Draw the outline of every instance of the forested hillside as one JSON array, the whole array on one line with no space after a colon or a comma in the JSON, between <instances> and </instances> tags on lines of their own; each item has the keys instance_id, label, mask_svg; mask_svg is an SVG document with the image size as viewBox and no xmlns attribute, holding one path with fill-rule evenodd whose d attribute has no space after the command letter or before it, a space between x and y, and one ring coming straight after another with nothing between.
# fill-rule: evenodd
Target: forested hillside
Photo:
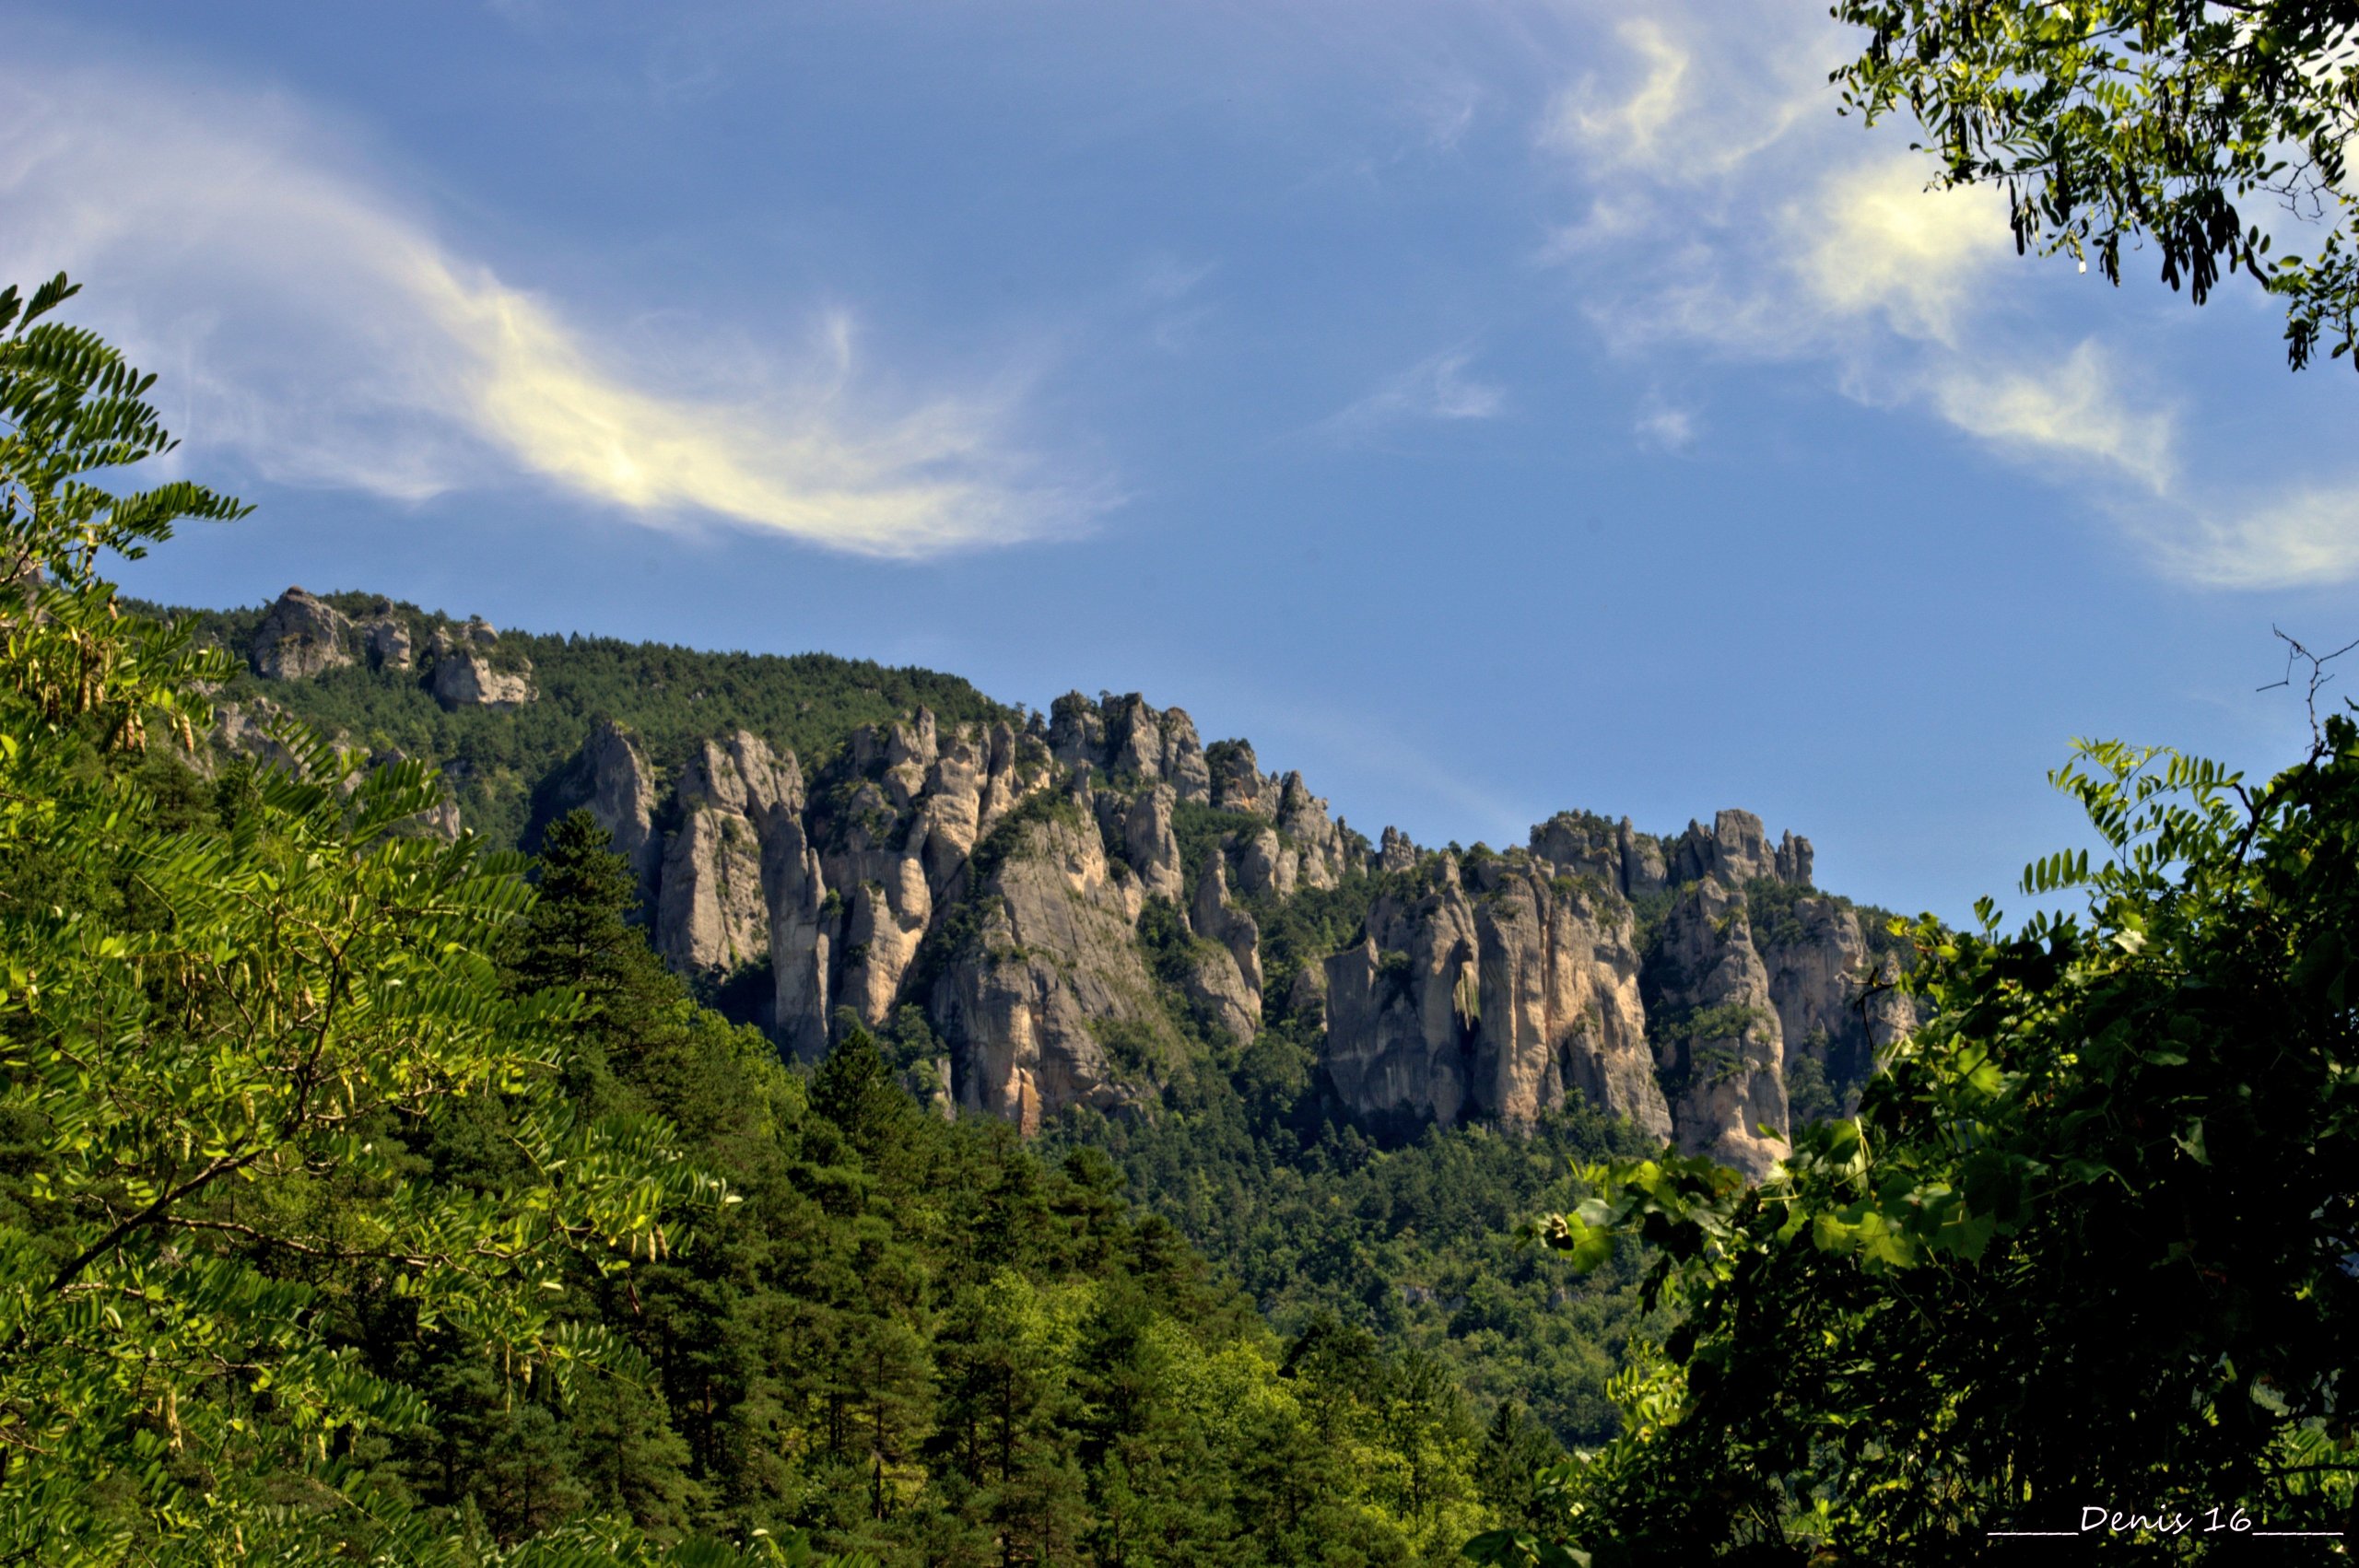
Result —
<instances>
[{"instance_id":1,"label":"forested hillside","mask_svg":"<svg viewBox=\"0 0 2359 1568\"><path fill-rule=\"evenodd\" d=\"M678 1129L682 1155L743 1199L620 1274L587 1270L568 1282L561 1316L627 1349L608 1370L558 1386L508 1378L463 1331L424 1332L403 1303L339 1289L345 1329L375 1366L427 1397L428 1424L367 1453L370 1477L431 1508L455 1508L499 1541L520 1539L586 1512L626 1514L657 1534L807 1530L823 1548L864 1550L887 1563L1096 1561L1384 1563L1446 1560L1545 1451L1488 1442L1454 1383L1358 1331L1329 1324L1278 1338L1169 1224L1128 1204L1113 1165L1086 1147L1044 1159L1001 1122L931 1117L893 1081L873 1041L854 1031L806 1079L784 1068L762 1036L696 1007L625 919L633 884L595 823L577 813L554 827L540 872L541 899L502 961L511 987L577 987L592 1000L568 1074L568 1095L584 1115L658 1115ZM417 1147L440 1184L496 1181L503 1141L488 1102Z\"/></svg>"},{"instance_id":2,"label":"forested hillside","mask_svg":"<svg viewBox=\"0 0 2359 1568\"><path fill-rule=\"evenodd\" d=\"M432 821L532 848L556 816L579 805L608 829L631 869L636 919L675 975L809 1068L859 1026L881 1041L900 1083L940 1112L999 1117L1063 1152L1102 1151L1129 1198L1173 1222L1287 1336L1332 1319L1443 1375L1482 1421L1529 1422L1553 1443L1599 1443L1614 1430L1605 1386L1638 1318L1628 1280L1587 1280L1513 1237L1520 1218L1569 1201L1574 1162L1650 1149L1666 1134L1743 1164L1774 1157L1755 1129L1836 1114L1906 1015L1874 979L1896 960L1883 916L1813 888L1807 840L1771 841L1743 812L1661 839L1593 813L1560 813L1521 847L1423 849L1390 828L1371 845L1291 774L1264 773L1244 740L1199 743L1188 715L1130 697L1061 697L1048 715L995 705L956 678L810 656L762 658L505 632L367 595L289 591L263 611L180 614L239 659L214 743L220 756L271 756L274 715L296 715L361 753L426 757L447 767L454 807Z\"/></svg>"}]
</instances>

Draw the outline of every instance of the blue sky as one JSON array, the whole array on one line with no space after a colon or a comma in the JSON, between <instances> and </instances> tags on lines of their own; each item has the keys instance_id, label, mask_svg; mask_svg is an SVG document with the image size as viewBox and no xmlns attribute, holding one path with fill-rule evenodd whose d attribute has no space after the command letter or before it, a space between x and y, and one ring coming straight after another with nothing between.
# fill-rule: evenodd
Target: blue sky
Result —
<instances>
[{"instance_id":1,"label":"blue sky","mask_svg":"<svg viewBox=\"0 0 2359 1568\"><path fill-rule=\"evenodd\" d=\"M1825 885L1954 918L2074 830L2043 778L2078 734L2172 743L2266 770L2306 736L2271 626L2322 644L2359 636L2359 380L2341 366L2289 376L2271 305L2240 282L2199 312L2144 275L2117 292L2062 260L2017 260L1994 198L1926 193L1906 127L1838 120L1824 75L1847 43L1818 0L1572 4L746 6L547 3L328 6L211 3L0 5L0 277L81 277L80 315L135 351L185 440L173 462L259 504L248 521L191 532L124 574L136 591L182 603L258 603L288 586L372 589L504 625L930 664L1036 707L1067 688L1139 690L1305 777L1362 831L1506 844L1562 806L1625 813L1661 832L1733 803L1814 837Z\"/></svg>"}]
</instances>

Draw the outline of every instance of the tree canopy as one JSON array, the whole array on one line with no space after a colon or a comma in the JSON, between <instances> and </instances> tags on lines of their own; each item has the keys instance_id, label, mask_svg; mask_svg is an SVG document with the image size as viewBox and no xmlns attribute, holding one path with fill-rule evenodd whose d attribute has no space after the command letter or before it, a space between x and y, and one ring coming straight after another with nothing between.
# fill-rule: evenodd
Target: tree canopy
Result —
<instances>
[{"instance_id":1,"label":"tree canopy","mask_svg":"<svg viewBox=\"0 0 2359 1568\"><path fill-rule=\"evenodd\" d=\"M2359 210L2349 184L2348 146L2359 129L2359 5L2341 0L1837 0L1834 17L1870 30L1862 53L1836 72L1848 105L1872 121L1903 109L1923 128L1941 185L1994 184L2006 191L2018 248L2067 252L2118 284L2125 248L2153 246L2163 280L2201 304L2223 277L2240 270L2285 301L2288 361L2298 370L2326 344L2330 357L2350 354L2359 327ZM2305 252L2271 252L2278 216L2319 236Z\"/></svg>"},{"instance_id":2,"label":"tree canopy","mask_svg":"<svg viewBox=\"0 0 2359 1568\"><path fill-rule=\"evenodd\" d=\"M1645 1290L1679 1317L1659 1348L1638 1352L1617 1386L1624 1428L1613 1444L1546 1476L1555 1529L1480 1542L1489 1560L1633 1563L1799 1560L1815 1547L1841 1561L1929 1563L1978 1559L1995 1530L2083 1531L2121 1548L2196 1555L2249 1530L2359 1533L2359 1469L2348 1376L2359 1355L2359 729L2339 714L2320 721L2310 754L2264 785L2170 752L2090 743L2055 780L2083 805L2112 859L2058 854L2026 871L2027 892L2086 891L2086 916L2036 918L2009 937L1986 900L1975 932L1918 923L1915 988L1932 1014L1867 1086L1858 1117L1802 1129L1782 1172L1757 1188L1705 1162L1669 1158L1592 1168L1593 1197L1543 1225L1547 1243L1594 1267L1632 1239L1656 1249ZM2308 1536L2273 1544L2325 1561L2335 1540ZM2113 1527L2113 1512L2161 1524Z\"/></svg>"}]
</instances>

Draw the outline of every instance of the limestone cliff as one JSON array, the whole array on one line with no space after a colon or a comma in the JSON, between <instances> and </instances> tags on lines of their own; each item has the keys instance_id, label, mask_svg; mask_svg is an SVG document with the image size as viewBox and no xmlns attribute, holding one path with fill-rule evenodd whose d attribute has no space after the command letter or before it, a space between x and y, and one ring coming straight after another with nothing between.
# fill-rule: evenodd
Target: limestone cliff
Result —
<instances>
[{"instance_id":1,"label":"limestone cliff","mask_svg":"<svg viewBox=\"0 0 2359 1568\"><path fill-rule=\"evenodd\" d=\"M769 953L770 913L763 872L765 839L776 836L782 819L799 813L804 805L803 778L792 755L775 756L761 739L741 730L722 740L708 740L681 769L674 790L680 824L665 839L653 933L656 948L675 968L686 973L728 973Z\"/></svg>"},{"instance_id":2,"label":"limestone cliff","mask_svg":"<svg viewBox=\"0 0 2359 1568\"><path fill-rule=\"evenodd\" d=\"M1027 1133L1046 1116L1075 1104L1109 1111L1134 1106L1174 1043L1134 938L1136 883L1119 862L1109 863L1100 837L1077 799L1063 796L1007 823L991 847L965 929L945 935L943 965L930 991L933 1014L962 1048L953 1079L961 1106L1014 1119Z\"/></svg>"},{"instance_id":3,"label":"limestone cliff","mask_svg":"<svg viewBox=\"0 0 2359 1568\"><path fill-rule=\"evenodd\" d=\"M448 710L476 707L507 711L533 700L535 696L531 661L520 655L502 659L497 649L497 633L487 624L475 619L457 636L439 627L430 644L427 685L437 701Z\"/></svg>"},{"instance_id":4,"label":"limestone cliff","mask_svg":"<svg viewBox=\"0 0 2359 1568\"><path fill-rule=\"evenodd\" d=\"M884 1024L900 1000L912 962L940 912L973 897L969 861L978 843L1027 797L1047 787L1054 771L1041 738L1003 723L939 734L933 714L921 710L905 724L860 731L821 780L803 818L781 813L764 846L763 869L775 987L776 1026L791 1049L806 1058L827 1047L838 1009L847 1009L870 1026Z\"/></svg>"},{"instance_id":5,"label":"limestone cliff","mask_svg":"<svg viewBox=\"0 0 2359 1568\"><path fill-rule=\"evenodd\" d=\"M1768 973L1771 1000L1780 1021L1788 1074L1801 1059L1808 1058L1831 1082L1855 1085L1871 1072L1884 1049L1916 1025L1911 999L1891 989L1891 963L1871 954L1857 910L1825 895L1804 895L1772 912L1766 923L1755 919L1756 942Z\"/></svg>"},{"instance_id":6,"label":"limestone cliff","mask_svg":"<svg viewBox=\"0 0 2359 1568\"><path fill-rule=\"evenodd\" d=\"M1617 895L1560 874L1547 861L1519 853L1481 856L1463 866L1451 855L1436 856L1407 879L1412 885L1379 895L1367 919L1366 939L1325 964L1326 1071L1344 1104L1359 1114L1410 1114L1448 1123L1476 1116L1527 1125L1574 1094L1661 1137L1671 1126L1649 1066L1631 909Z\"/></svg>"},{"instance_id":7,"label":"limestone cliff","mask_svg":"<svg viewBox=\"0 0 2359 1568\"><path fill-rule=\"evenodd\" d=\"M1754 944L1744 898L1717 877L1708 876L1691 884L1675 901L1647 967L1646 1001L1653 1025L1656 1062L1669 1101L1675 1141L1684 1153L1707 1154L1758 1178L1782 1156L1789 1129L1782 1026L1771 995L1768 972Z\"/></svg>"},{"instance_id":8,"label":"limestone cliff","mask_svg":"<svg viewBox=\"0 0 2359 1568\"><path fill-rule=\"evenodd\" d=\"M382 599L358 622L299 586L288 588L264 614L247 641L246 661L258 678L277 681L311 680L334 670L359 663L373 672L406 675L418 669L418 648L408 616ZM437 617L420 617L433 624L424 649L423 684L444 708L481 708L504 712L534 700L536 696L530 659L499 649L497 630L478 616L456 626Z\"/></svg>"},{"instance_id":9,"label":"limestone cliff","mask_svg":"<svg viewBox=\"0 0 2359 1568\"><path fill-rule=\"evenodd\" d=\"M1128 695L1067 693L1043 713L946 724L915 702L895 721L846 729L802 758L742 722L652 741L590 714L572 755L529 783L533 824L585 806L633 870L651 938L669 965L763 1026L797 1059L821 1056L852 1022L923 1048L910 1073L942 1106L1008 1117L1028 1132L1073 1106L1151 1117L1176 1071L1271 1036L1312 1068L1307 1090L1332 1113L1402 1135L1426 1120L1526 1126L1578 1103L1759 1177L1778 1159L1793 1116L1832 1114L1916 1018L1887 984L1895 959L1849 903L1815 888L1813 846L1735 809L1661 837L1622 817L1563 811L1509 850L1428 851L1391 826L1371 846L1295 772L1267 772L1247 740L1203 741L1189 713ZM384 601L287 591L242 645L256 677L296 684L352 668L491 718L537 698L531 661L478 617L463 623ZM220 754L272 757L264 701L248 689L223 708L214 744ZM419 826L450 835L460 825L451 806Z\"/></svg>"},{"instance_id":10,"label":"limestone cliff","mask_svg":"<svg viewBox=\"0 0 2359 1568\"><path fill-rule=\"evenodd\" d=\"M538 809L544 824L576 808L586 809L612 835L613 848L631 865L643 905L653 906L663 846L652 825L659 796L658 780L635 736L608 719L594 721L587 737L568 764L546 783Z\"/></svg>"},{"instance_id":11,"label":"limestone cliff","mask_svg":"<svg viewBox=\"0 0 2359 1568\"><path fill-rule=\"evenodd\" d=\"M267 611L252 637L247 658L255 674L268 680L294 680L313 678L328 670L354 662L348 647L353 628L346 617L301 588L290 586Z\"/></svg>"}]
</instances>

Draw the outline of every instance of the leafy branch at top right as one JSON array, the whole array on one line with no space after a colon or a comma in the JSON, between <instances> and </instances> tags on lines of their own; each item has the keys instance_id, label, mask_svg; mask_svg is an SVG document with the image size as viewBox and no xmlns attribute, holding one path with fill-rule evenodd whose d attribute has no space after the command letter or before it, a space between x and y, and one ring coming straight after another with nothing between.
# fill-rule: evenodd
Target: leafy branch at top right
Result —
<instances>
[{"instance_id":1,"label":"leafy branch at top right","mask_svg":"<svg viewBox=\"0 0 2359 1568\"><path fill-rule=\"evenodd\" d=\"M2326 345L2330 357L2349 356L2359 333L2359 208L2348 185L2347 147L2359 131L2359 2L2329 0L1837 0L1832 16L1870 32L1860 54L1833 73L1847 106L1871 122L1904 110L1915 118L1939 164L1935 186L1995 185L2005 192L2019 252L2066 252L2118 285L2124 248L2153 247L2163 281L2201 305L2224 276L2241 271L2285 301L2287 359L2299 370ZM2302 253L2277 252L2254 204L2286 214L2319 240Z\"/></svg>"}]
</instances>

